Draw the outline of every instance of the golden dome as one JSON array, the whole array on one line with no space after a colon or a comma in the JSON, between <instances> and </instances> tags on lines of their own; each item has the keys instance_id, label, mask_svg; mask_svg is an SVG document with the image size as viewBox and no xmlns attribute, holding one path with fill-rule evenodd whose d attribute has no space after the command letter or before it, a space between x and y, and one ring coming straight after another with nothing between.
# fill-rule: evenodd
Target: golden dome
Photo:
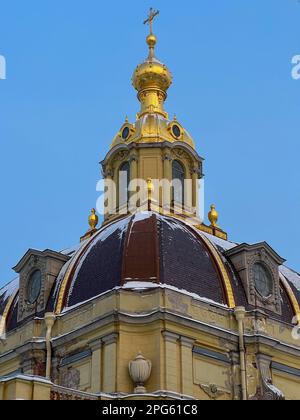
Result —
<instances>
[{"instance_id":1,"label":"golden dome","mask_svg":"<svg viewBox=\"0 0 300 420\"><path fill-rule=\"evenodd\" d=\"M167 91L172 83L172 75L166 65L165 65L155 58L154 53L154 48L157 42L157 38L154 34L150 34L147 38L147 43L149 47L149 55L147 59L141 64L137 67L134 73L132 78L132 82L134 87L139 93L139 100L141 94L146 91L153 90L160 91L163 95L163 100L165 100L167 96Z\"/></svg>"},{"instance_id":2,"label":"golden dome","mask_svg":"<svg viewBox=\"0 0 300 420\"><path fill-rule=\"evenodd\" d=\"M160 90L165 93L169 88L172 83L172 76L170 72L166 66L154 58L153 59L149 59L137 67L134 73L132 81L133 81L133 85L138 92L145 90L152 89L156 89Z\"/></svg>"}]
</instances>

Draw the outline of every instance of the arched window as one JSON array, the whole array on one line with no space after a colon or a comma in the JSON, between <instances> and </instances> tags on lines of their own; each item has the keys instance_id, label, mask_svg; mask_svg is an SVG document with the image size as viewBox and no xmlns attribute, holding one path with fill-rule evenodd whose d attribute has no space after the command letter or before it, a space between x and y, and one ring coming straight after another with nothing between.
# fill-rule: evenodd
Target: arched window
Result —
<instances>
[{"instance_id":1,"label":"arched window","mask_svg":"<svg viewBox=\"0 0 300 420\"><path fill-rule=\"evenodd\" d=\"M173 181L172 192L172 196L173 204L175 205L179 205L184 206L184 187L185 175L185 171L183 166L179 161L175 160L172 165L172 177Z\"/></svg>"},{"instance_id":2,"label":"arched window","mask_svg":"<svg viewBox=\"0 0 300 420\"><path fill-rule=\"evenodd\" d=\"M118 185L119 185L118 191L119 205L119 209L125 207L129 202L129 194L130 174L130 166L129 162L125 162L120 166L119 173L119 181Z\"/></svg>"}]
</instances>

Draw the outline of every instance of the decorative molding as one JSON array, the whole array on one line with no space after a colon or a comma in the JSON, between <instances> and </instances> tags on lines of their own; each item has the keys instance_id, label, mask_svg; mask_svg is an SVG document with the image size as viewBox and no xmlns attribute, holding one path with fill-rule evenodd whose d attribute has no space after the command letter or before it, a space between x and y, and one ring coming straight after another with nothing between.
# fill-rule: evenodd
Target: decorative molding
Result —
<instances>
[{"instance_id":1,"label":"decorative molding","mask_svg":"<svg viewBox=\"0 0 300 420\"><path fill-rule=\"evenodd\" d=\"M134 153L132 153L131 155L130 153L129 161L130 163L134 162L138 163L139 161L139 159L138 154Z\"/></svg>"},{"instance_id":2,"label":"decorative molding","mask_svg":"<svg viewBox=\"0 0 300 420\"><path fill-rule=\"evenodd\" d=\"M60 367L64 367L78 362L84 359L91 357L92 353L91 350L86 350L70 355L68 355L62 358L60 365Z\"/></svg>"},{"instance_id":3,"label":"decorative molding","mask_svg":"<svg viewBox=\"0 0 300 420\"><path fill-rule=\"evenodd\" d=\"M256 400L285 400L285 396L279 389L275 387L273 383L272 378L271 368L272 358L263 354L259 354L255 357L257 358L257 363L261 378L261 385L256 395L251 399Z\"/></svg>"},{"instance_id":4,"label":"decorative molding","mask_svg":"<svg viewBox=\"0 0 300 420\"><path fill-rule=\"evenodd\" d=\"M117 343L118 339L118 333L113 333L111 334L106 336L102 338L103 343L106 345L114 344Z\"/></svg>"},{"instance_id":5,"label":"decorative molding","mask_svg":"<svg viewBox=\"0 0 300 420\"><path fill-rule=\"evenodd\" d=\"M272 362L271 365L271 369L280 372L300 378L300 369L298 369L281 364L276 362Z\"/></svg>"},{"instance_id":6,"label":"decorative molding","mask_svg":"<svg viewBox=\"0 0 300 420\"><path fill-rule=\"evenodd\" d=\"M183 337L180 337L180 342L182 346L187 347L191 349L193 349L195 342L195 341L196 340L185 337L181 336Z\"/></svg>"},{"instance_id":7,"label":"decorative molding","mask_svg":"<svg viewBox=\"0 0 300 420\"><path fill-rule=\"evenodd\" d=\"M167 161L171 162L172 161L172 157L170 153L164 153L162 157L162 159L164 162Z\"/></svg>"},{"instance_id":8,"label":"decorative molding","mask_svg":"<svg viewBox=\"0 0 300 420\"><path fill-rule=\"evenodd\" d=\"M88 343L89 347L90 348L92 352L99 350L103 347L103 340L101 339L96 339L98 340L94 340Z\"/></svg>"},{"instance_id":9,"label":"decorative molding","mask_svg":"<svg viewBox=\"0 0 300 420\"><path fill-rule=\"evenodd\" d=\"M167 331L164 331L162 334L165 339L166 342L168 342L176 344L180 338L180 336L171 332Z\"/></svg>"},{"instance_id":10,"label":"decorative molding","mask_svg":"<svg viewBox=\"0 0 300 420\"><path fill-rule=\"evenodd\" d=\"M114 174L113 170L110 167L106 166L108 167L103 167L102 174L103 178L113 178Z\"/></svg>"},{"instance_id":11,"label":"decorative molding","mask_svg":"<svg viewBox=\"0 0 300 420\"><path fill-rule=\"evenodd\" d=\"M218 387L217 385L213 384L199 384L200 387L210 398L215 400L229 393L219 388Z\"/></svg>"},{"instance_id":12,"label":"decorative molding","mask_svg":"<svg viewBox=\"0 0 300 420\"><path fill-rule=\"evenodd\" d=\"M227 364L231 364L231 361L228 355L214 351L204 348L196 346L193 349L193 353L197 355L202 356L219 361L220 362Z\"/></svg>"}]
</instances>

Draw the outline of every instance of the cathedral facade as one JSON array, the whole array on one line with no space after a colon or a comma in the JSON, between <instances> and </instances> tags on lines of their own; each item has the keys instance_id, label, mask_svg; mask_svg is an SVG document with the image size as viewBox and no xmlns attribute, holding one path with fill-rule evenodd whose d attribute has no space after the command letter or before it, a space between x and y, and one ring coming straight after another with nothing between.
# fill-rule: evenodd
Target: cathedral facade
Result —
<instances>
[{"instance_id":1,"label":"cathedral facade","mask_svg":"<svg viewBox=\"0 0 300 420\"><path fill-rule=\"evenodd\" d=\"M298 334L300 318L300 275L284 265L285 260L265 242L254 244L232 242L218 224L218 215L215 205L211 207L208 225L200 217L203 158L197 153L193 139L176 117L171 120L164 106L173 79L169 69L155 57L156 37L151 29L156 12L149 14L150 34L147 38L149 56L135 70L132 79L141 107L134 123L126 119L116 135L101 165L105 184L104 221L99 228L97 212L93 209L89 219L90 228L75 247L62 251L30 249L15 266L16 279L0 290L0 400L174 400L269 400L300 399L300 343Z\"/></svg>"}]
</instances>

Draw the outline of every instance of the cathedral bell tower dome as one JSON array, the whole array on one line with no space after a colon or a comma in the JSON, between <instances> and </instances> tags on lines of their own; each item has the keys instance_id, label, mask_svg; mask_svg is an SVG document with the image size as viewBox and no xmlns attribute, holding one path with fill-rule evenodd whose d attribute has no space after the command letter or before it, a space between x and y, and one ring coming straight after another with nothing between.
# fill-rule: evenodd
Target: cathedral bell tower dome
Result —
<instances>
[{"instance_id":1,"label":"cathedral bell tower dome","mask_svg":"<svg viewBox=\"0 0 300 420\"><path fill-rule=\"evenodd\" d=\"M169 68L155 57L157 38L153 31L153 21L160 12L150 9L150 13L144 24L149 24L150 32L146 39L149 50L148 57L136 67L132 77L132 83L142 107L132 123L127 117L114 138L106 158L101 162L106 185L106 193L105 223L109 223L122 215L133 214L137 210L150 209L165 214L179 213L184 217L191 217L196 219L196 224L202 225L199 215L199 181L203 176L203 158L197 154L193 138L176 117L171 120L164 108L168 90L172 84L173 78ZM153 185L150 198L147 185Z\"/></svg>"}]
</instances>

